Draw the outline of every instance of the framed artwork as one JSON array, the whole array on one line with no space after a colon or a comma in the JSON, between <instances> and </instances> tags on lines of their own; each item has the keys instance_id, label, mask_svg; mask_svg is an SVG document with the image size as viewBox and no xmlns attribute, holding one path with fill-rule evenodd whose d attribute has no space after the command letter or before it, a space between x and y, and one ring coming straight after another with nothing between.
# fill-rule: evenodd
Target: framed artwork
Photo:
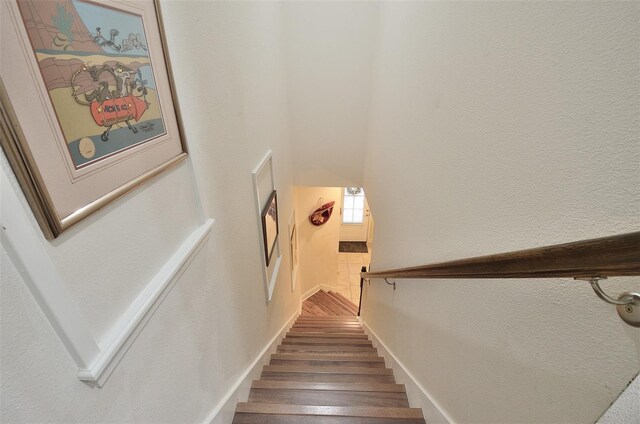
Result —
<instances>
[{"instance_id":1,"label":"framed artwork","mask_svg":"<svg viewBox=\"0 0 640 424\"><path fill-rule=\"evenodd\" d=\"M265 252L266 266L269 266L276 244L279 231L278 224L277 195L276 191L274 189L261 214L263 237Z\"/></svg>"},{"instance_id":2,"label":"framed artwork","mask_svg":"<svg viewBox=\"0 0 640 424\"><path fill-rule=\"evenodd\" d=\"M298 232L296 220L296 215L295 210L293 210L289 222L289 243L290 263L291 285L291 289L292 293L295 290L297 277L298 265Z\"/></svg>"},{"instance_id":3,"label":"framed artwork","mask_svg":"<svg viewBox=\"0 0 640 424\"><path fill-rule=\"evenodd\" d=\"M158 2L153 0L124 1L114 0L11 0L0 4L1 33L0 130L2 134L2 146L46 237L54 238L71 226L155 175L186 158L187 150L183 140Z\"/></svg>"},{"instance_id":4,"label":"framed artwork","mask_svg":"<svg viewBox=\"0 0 640 424\"><path fill-rule=\"evenodd\" d=\"M283 258L279 238L277 197L275 184L272 151L268 150L252 172L252 176L255 198L257 230L256 234L260 237L260 260L262 264L262 272L265 294L267 302L271 301L277 281Z\"/></svg>"}]
</instances>

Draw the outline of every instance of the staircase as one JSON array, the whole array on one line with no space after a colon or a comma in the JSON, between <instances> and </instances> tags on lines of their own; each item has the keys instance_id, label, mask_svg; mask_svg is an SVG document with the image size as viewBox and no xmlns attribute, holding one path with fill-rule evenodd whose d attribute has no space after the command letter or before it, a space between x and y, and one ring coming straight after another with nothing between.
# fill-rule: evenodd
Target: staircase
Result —
<instances>
[{"instance_id":1,"label":"staircase","mask_svg":"<svg viewBox=\"0 0 640 424\"><path fill-rule=\"evenodd\" d=\"M404 424L425 423L421 409L409 407L404 385L395 384L395 380L391 369L385 367L384 359L378 355L355 316L356 307L341 294L321 290L303 302L302 313L270 359L269 365L265 365L260 379L253 382L248 401L238 403L233 423L242 424L298 423L381 424Z\"/></svg>"}]
</instances>

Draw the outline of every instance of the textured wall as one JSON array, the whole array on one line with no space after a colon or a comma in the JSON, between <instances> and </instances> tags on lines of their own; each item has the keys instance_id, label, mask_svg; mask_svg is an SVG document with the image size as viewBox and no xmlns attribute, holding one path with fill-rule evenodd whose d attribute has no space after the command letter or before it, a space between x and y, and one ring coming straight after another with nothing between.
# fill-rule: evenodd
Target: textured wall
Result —
<instances>
[{"instance_id":1,"label":"textured wall","mask_svg":"<svg viewBox=\"0 0 640 424\"><path fill-rule=\"evenodd\" d=\"M609 424L632 423L637 422L640 417L640 379L637 377L630 383L628 387L606 412L597 422L597 424Z\"/></svg>"},{"instance_id":2,"label":"textured wall","mask_svg":"<svg viewBox=\"0 0 640 424\"><path fill-rule=\"evenodd\" d=\"M184 423L201 422L299 305L299 290L291 294L288 249L283 249L285 255L272 303L266 305L259 260L261 236L255 211L251 172L268 149L273 148L276 180L279 191L280 227L285 228L293 207L292 173L288 132L281 12L280 5L272 3L163 2L165 21L188 142L206 214L216 219L210 238L156 312L102 390L93 389L76 379L76 368L2 248L1 346L2 356L1 422L6 423ZM200 221L194 183L188 164L182 164L115 202L52 242L41 240L99 340L160 267ZM3 158L2 172L8 170Z\"/></svg>"},{"instance_id":3,"label":"textured wall","mask_svg":"<svg viewBox=\"0 0 640 424\"><path fill-rule=\"evenodd\" d=\"M640 223L640 97L640 11L636 2L426 2L383 4L374 75L365 186L377 223L372 269L407 266L558 243L637 230ZM368 292L365 320L457 423L578 423L595 422L640 368L640 330L623 325L612 307L599 300L586 284L569 280L452 280L400 281L395 292L383 282L374 281ZM604 284L607 291L640 290L638 278L613 280Z\"/></svg>"},{"instance_id":4,"label":"textured wall","mask_svg":"<svg viewBox=\"0 0 640 424\"><path fill-rule=\"evenodd\" d=\"M364 155L370 99L371 66L376 38L378 18L378 6L376 2L343 1L339 2L306 1L302 2L285 2L284 8L287 37L287 64L291 125L291 133L294 157L295 183L301 186L362 186Z\"/></svg>"}]
</instances>

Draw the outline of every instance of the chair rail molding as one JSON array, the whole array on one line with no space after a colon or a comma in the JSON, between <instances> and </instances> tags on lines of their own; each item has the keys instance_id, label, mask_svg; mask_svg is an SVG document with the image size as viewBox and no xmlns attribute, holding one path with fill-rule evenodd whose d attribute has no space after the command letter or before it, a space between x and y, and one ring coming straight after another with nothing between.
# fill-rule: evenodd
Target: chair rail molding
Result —
<instances>
[{"instance_id":1,"label":"chair rail molding","mask_svg":"<svg viewBox=\"0 0 640 424\"><path fill-rule=\"evenodd\" d=\"M1 198L0 221L2 228L0 235L2 244L7 250L9 256L23 278L37 302L67 350L79 368L87 368L101 352L80 311L77 307L40 241L16 192L5 170L0 173Z\"/></svg>"},{"instance_id":2,"label":"chair rail molding","mask_svg":"<svg viewBox=\"0 0 640 424\"><path fill-rule=\"evenodd\" d=\"M78 378L98 387L103 385L158 307L206 242L215 220L209 218L189 235L119 319L114 327L104 338L106 342L99 345L87 324L86 320L75 303L45 249L27 212L26 201L22 202L14 188L18 185L13 183L6 170L0 173L0 185L4 188L1 193L0 221L1 225L0 238L14 264L61 341L78 367Z\"/></svg>"}]
</instances>

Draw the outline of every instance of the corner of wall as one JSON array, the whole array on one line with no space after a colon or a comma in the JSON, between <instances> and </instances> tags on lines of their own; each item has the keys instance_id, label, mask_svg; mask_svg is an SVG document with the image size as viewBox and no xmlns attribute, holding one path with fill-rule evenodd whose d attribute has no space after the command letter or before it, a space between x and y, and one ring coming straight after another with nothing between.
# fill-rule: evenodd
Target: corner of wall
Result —
<instances>
[{"instance_id":1,"label":"corner of wall","mask_svg":"<svg viewBox=\"0 0 640 424\"><path fill-rule=\"evenodd\" d=\"M226 424L232 422L237 403L247 401L253 380L259 379L263 365L268 363L270 355L276 351L278 343L286 334L293 325L300 313L300 307L292 316L257 356L253 362L246 369L231 388L206 417L202 424Z\"/></svg>"},{"instance_id":2,"label":"corner of wall","mask_svg":"<svg viewBox=\"0 0 640 424\"><path fill-rule=\"evenodd\" d=\"M362 323L366 333L370 336L373 344L378 350L379 354L385 358L385 362L388 367L392 368L396 379L397 383L405 385L407 396L411 407L418 407L422 409L425 421L431 424L455 424L454 420L423 386L419 383L413 375L388 347L379 338L376 333L371 330L363 319Z\"/></svg>"}]
</instances>

